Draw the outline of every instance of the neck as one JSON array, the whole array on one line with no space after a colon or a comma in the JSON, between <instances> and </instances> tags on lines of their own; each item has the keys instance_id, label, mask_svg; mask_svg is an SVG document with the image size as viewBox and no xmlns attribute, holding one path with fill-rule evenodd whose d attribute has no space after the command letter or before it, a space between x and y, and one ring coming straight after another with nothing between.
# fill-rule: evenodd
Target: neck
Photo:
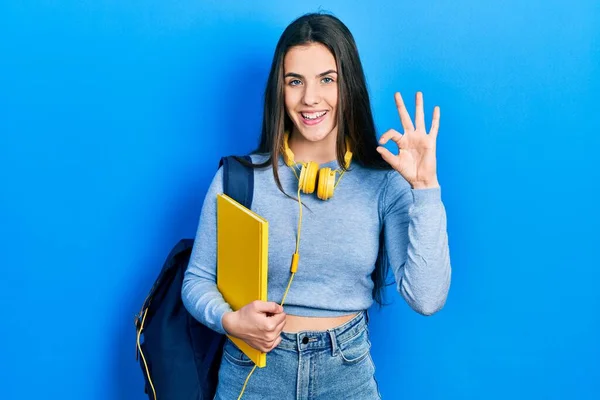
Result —
<instances>
[{"instance_id":1,"label":"neck","mask_svg":"<svg viewBox=\"0 0 600 400\"><path fill-rule=\"evenodd\" d=\"M289 139L288 144L294 155L295 162L304 162L313 161L319 164L324 164L336 160L337 158L336 142L337 138L337 128L336 128L322 140L316 142L307 140L294 129Z\"/></svg>"}]
</instances>

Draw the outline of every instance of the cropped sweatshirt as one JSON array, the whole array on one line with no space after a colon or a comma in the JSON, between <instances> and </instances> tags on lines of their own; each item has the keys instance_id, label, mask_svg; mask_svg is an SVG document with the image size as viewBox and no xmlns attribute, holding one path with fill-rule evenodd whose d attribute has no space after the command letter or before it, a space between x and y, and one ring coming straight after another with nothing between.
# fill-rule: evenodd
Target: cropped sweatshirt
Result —
<instances>
[{"instance_id":1,"label":"cropped sweatshirt","mask_svg":"<svg viewBox=\"0 0 600 400\"><path fill-rule=\"evenodd\" d=\"M325 317L341 316L367 309L373 304L373 272L378 254L380 235L382 229L386 255L395 278L397 291L414 311L428 316L441 309L446 301L451 279L451 272L445 208L441 198L441 188L414 189L396 170L379 170L363 167L354 161L341 178L332 198L325 201L319 199L315 194L300 194L303 208L299 247L300 261L284 304L284 311L290 315ZM225 333L222 323L223 314L232 310L219 291L216 284L216 195L223 192L222 179L223 170L218 168L204 199L194 245L182 286L182 303L194 318L219 333ZM268 278L268 300L280 304L290 277L290 261L296 247L299 212L298 201L285 196L276 185L271 166L255 169L252 210L266 219L269 225ZM298 180L292 169L279 159L279 177L285 192L293 197L297 196ZM251 154L253 162L258 163L268 159L266 154ZM338 168L337 160L319 166Z\"/></svg>"}]
</instances>

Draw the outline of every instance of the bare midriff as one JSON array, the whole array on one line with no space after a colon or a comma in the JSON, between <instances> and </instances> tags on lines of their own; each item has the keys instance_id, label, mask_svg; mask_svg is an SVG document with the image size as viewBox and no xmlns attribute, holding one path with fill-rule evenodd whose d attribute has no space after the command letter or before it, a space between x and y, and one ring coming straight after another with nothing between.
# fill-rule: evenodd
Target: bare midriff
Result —
<instances>
[{"instance_id":1,"label":"bare midriff","mask_svg":"<svg viewBox=\"0 0 600 400\"><path fill-rule=\"evenodd\" d=\"M322 331L340 326L350 320L357 315L356 313L337 317L306 317L291 315L286 315L286 322L283 331L290 333L296 333L302 331Z\"/></svg>"}]
</instances>

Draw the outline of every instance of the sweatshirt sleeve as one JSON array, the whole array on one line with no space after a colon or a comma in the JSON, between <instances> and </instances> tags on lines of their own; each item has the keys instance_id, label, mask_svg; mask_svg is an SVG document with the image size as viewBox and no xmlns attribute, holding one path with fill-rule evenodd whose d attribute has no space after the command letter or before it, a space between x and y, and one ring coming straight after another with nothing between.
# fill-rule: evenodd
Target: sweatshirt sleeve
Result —
<instances>
[{"instance_id":1,"label":"sweatshirt sleeve","mask_svg":"<svg viewBox=\"0 0 600 400\"><path fill-rule=\"evenodd\" d=\"M222 318L225 313L232 310L229 304L225 301L216 284L217 241L216 212L216 195L223 192L222 178L223 172L221 166L212 180L204 200L190 260L183 278L182 289L182 302L190 314L201 323L221 334L226 334L222 324Z\"/></svg>"},{"instance_id":2,"label":"sweatshirt sleeve","mask_svg":"<svg viewBox=\"0 0 600 400\"><path fill-rule=\"evenodd\" d=\"M389 262L396 279L398 292L416 312L425 315L432 315L441 309L446 302L451 280L451 269L445 208L441 199L441 188L415 189L396 171L390 171L384 191L383 220L385 246Z\"/></svg>"}]
</instances>

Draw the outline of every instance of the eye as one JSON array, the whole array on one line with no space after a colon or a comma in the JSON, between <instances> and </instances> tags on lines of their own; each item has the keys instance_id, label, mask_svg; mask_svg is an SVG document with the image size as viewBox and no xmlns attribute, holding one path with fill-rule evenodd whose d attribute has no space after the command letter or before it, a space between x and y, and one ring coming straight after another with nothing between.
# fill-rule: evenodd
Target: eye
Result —
<instances>
[{"instance_id":1,"label":"eye","mask_svg":"<svg viewBox=\"0 0 600 400\"><path fill-rule=\"evenodd\" d=\"M324 83L328 83L326 84L331 83L335 81L333 79L329 77L326 77L322 79L323 84Z\"/></svg>"},{"instance_id":2,"label":"eye","mask_svg":"<svg viewBox=\"0 0 600 400\"><path fill-rule=\"evenodd\" d=\"M297 79L292 79L294 80L290 80L288 84L291 86L296 86L302 83L301 82L301 81Z\"/></svg>"}]
</instances>

